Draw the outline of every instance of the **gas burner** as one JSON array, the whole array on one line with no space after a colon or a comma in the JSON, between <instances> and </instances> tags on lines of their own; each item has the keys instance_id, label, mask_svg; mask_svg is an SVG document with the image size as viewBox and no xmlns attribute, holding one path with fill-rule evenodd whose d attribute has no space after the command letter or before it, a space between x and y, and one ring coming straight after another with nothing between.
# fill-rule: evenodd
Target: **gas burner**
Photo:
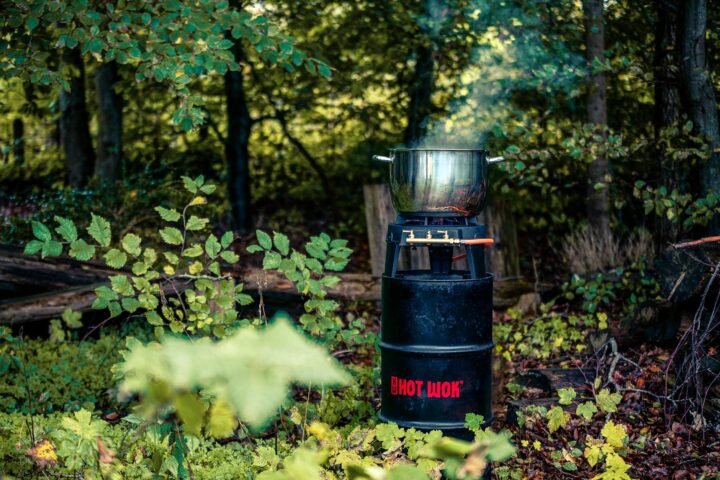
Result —
<instances>
[{"instance_id":1,"label":"gas burner","mask_svg":"<svg viewBox=\"0 0 720 480\"><path fill-rule=\"evenodd\" d=\"M442 216L430 215L419 215L415 216L405 215L398 215L395 224L402 225L425 225L429 226L434 225L448 226L457 225L469 225L467 226L478 225L475 217Z\"/></svg>"},{"instance_id":2,"label":"gas burner","mask_svg":"<svg viewBox=\"0 0 720 480\"><path fill-rule=\"evenodd\" d=\"M492 244L493 240L486 237L486 229L484 225L479 225L467 217L465 223L436 223L440 219L448 221L448 217L410 217L412 221L408 221L407 217L400 216L397 223L388 226L385 276L410 275L414 273L398 271L401 248L427 247L431 268L430 273L435 275L457 273L476 279L484 276L486 272L484 254L484 247ZM468 271L459 272L452 269L453 261L453 247L464 247L468 265ZM427 223L429 219L433 219L433 223ZM463 218L458 217L451 220L458 220ZM426 220L423 224L417 220Z\"/></svg>"}]
</instances>

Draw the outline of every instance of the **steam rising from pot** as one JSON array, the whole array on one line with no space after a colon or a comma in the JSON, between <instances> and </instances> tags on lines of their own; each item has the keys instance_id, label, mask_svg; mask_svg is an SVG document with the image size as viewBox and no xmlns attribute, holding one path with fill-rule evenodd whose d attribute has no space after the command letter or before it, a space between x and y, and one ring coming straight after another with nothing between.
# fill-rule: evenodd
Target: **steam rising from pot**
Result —
<instances>
[{"instance_id":1,"label":"steam rising from pot","mask_svg":"<svg viewBox=\"0 0 720 480\"><path fill-rule=\"evenodd\" d=\"M474 0L463 6L456 6L462 14L450 16L446 8L437 8L437 0L430 0L431 8L426 9L434 16L428 24L434 26L432 32L436 33L451 20L477 37L470 63L457 78L448 78L436 67L434 72L435 96L441 95L445 86L455 81L459 86L457 93L449 103L446 114L439 118L426 117L423 121L427 133L412 146L427 148L440 147L470 148L486 144L487 138L503 124L516 115L509 100L524 91L534 91L550 98L558 97L571 102L579 93L585 74L585 59L578 47L582 42L582 33L573 17L579 7L570 1L550 2L537 0L523 1ZM558 34L562 34L573 43L558 41ZM439 48L438 55L443 52L437 41L433 43L434 48ZM427 27L421 22L421 29L427 32ZM573 34L577 35L577 41L571 38Z\"/></svg>"}]
</instances>

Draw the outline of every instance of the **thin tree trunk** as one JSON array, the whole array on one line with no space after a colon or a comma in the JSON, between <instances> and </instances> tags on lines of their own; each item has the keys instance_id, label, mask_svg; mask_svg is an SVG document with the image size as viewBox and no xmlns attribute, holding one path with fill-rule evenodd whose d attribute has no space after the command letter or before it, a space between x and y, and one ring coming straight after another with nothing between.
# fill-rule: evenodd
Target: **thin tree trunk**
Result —
<instances>
[{"instance_id":1,"label":"thin tree trunk","mask_svg":"<svg viewBox=\"0 0 720 480\"><path fill-rule=\"evenodd\" d=\"M434 56L433 40L429 28L422 26L421 31L422 37L416 51L416 62L410 90L410 102L407 115L407 124L404 134L404 142L406 146L416 146L424 137L432 108L432 103L431 99L434 85ZM428 20L432 15L432 4L434 0L424 0L422 15Z\"/></svg>"},{"instance_id":2,"label":"thin tree trunk","mask_svg":"<svg viewBox=\"0 0 720 480\"><path fill-rule=\"evenodd\" d=\"M677 0L656 0L657 22L655 28L654 72L655 76L654 91L654 120L655 140L657 148L658 164L661 174L660 182L670 193L675 189L681 192L686 192L687 173L678 162L673 161L672 157L667 150L667 146L661 141L661 131L678 123L680 115L680 99L677 74L678 62L677 27ZM656 242L659 248L664 248L668 243L676 242L679 232L678 224L663 216L658 219L656 226Z\"/></svg>"},{"instance_id":3,"label":"thin tree trunk","mask_svg":"<svg viewBox=\"0 0 720 480\"><path fill-rule=\"evenodd\" d=\"M95 175L104 180L115 181L119 179L121 175L123 121L122 114L122 99L115 89L118 78L118 67L115 61L101 64L98 68L94 77L98 109L98 133L97 156L95 167Z\"/></svg>"},{"instance_id":4,"label":"thin tree trunk","mask_svg":"<svg viewBox=\"0 0 720 480\"><path fill-rule=\"evenodd\" d=\"M682 83L683 103L694 125L695 132L704 137L711 147L711 155L701 167L699 174L700 182L700 194L704 196L720 192L720 127L717 110L717 100L707 63L706 47L707 5L706 0L685 0L682 15L682 27L680 35L681 55L680 68ZM715 215L708 226L707 234L720 234L720 217Z\"/></svg>"},{"instance_id":5,"label":"thin tree trunk","mask_svg":"<svg viewBox=\"0 0 720 480\"><path fill-rule=\"evenodd\" d=\"M68 50L62 56L63 62L73 69L71 74L69 91L61 90L60 97L61 121L60 119L61 141L65 153L69 184L74 187L81 187L85 185L92 173L94 161L94 153L89 128L89 118L85 98L85 73L82 57L77 50Z\"/></svg>"},{"instance_id":6,"label":"thin tree trunk","mask_svg":"<svg viewBox=\"0 0 720 480\"><path fill-rule=\"evenodd\" d=\"M604 41L603 0L583 0L583 9L585 18L587 59L590 72L589 75L587 101L587 118L589 123L603 129L607 126L606 84L604 72L596 71L593 66L597 62L604 63ZM588 173L588 218L591 228L599 235L610 236L609 186L606 178L609 174L609 161L605 156L599 155L590 162ZM599 184L604 185L604 188L595 188Z\"/></svg>"},{"instance_id":7,"label":"thin tree trunk","mask_svg":"<svg viewBox=\"0 0 720 480\"><path fill-rule=\"evenodd\" d=\"M23 165L25 158L25 150L24 127L23 118L17 117L13 121L12 127L13 133L13 139L12 150L14 163L17 165Z\"/></svg>"},{"instance_id":8,"label":"thin tree trunk","mask_svg":"<svg viewBox=\"0 0 720 480\"><path fill-rule=\"evenodd\" d=\"M228 181L228 193L232 217L233 227L240 232L248 232L252 227L249 167L249 141L253 123L247 103L243 82L243 75L241 71L229 71L224 75L227 107L227 137L225 147ZM240 62L243 56L242 50L238 42L232 49L236 60Z\"/></svg>"}]
</instances>

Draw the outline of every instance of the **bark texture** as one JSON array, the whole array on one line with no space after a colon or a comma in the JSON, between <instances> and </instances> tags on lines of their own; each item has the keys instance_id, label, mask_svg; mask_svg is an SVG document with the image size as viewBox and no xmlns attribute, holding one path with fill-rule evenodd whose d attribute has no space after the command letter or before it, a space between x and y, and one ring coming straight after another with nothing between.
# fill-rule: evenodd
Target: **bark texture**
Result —
<instances>
[{"instance_id":1,"label":"bark texture","mask_svg":"<svg viewBox=\"0 0 720 480\"><path fill-rule=\"evenodd\" d=\"M231 210L233 228L241 232L247 232L251 230L252 224L249 165L249 141L253 123L248 106L243 81L243 75L241 71L229 71L224 75L227 109L227 135L225 147L228 181L228 194ZM232 50L236 60L240 62L243 56L241 48L237 42Z\"/></svg>"},{"instance_id":2,"label":"bark texture","mask_svg":"<svg viewBox=\"0 0 720 480\"><path fill-rule=\"evenodd\" d=\"M62 56L62 61L72 69L69 91L62 90L60 94L60 103L61 113L60 124L61 142L65 154L68 180L72 187L83 187L87 182L93 171L94 159L94 153L89 128L89 118L86 104L85 71L82 57L77 50L67 50Z\"/></svg>"},{"instance_id":3,"label":"bark texture","mask_svg":"<svg viewBox=\"0 0 720 480\"><path fill-rule=\"evenodd\" d=\"M118 67L116 62L112 61L103 64L98 67L94 78L98 111L98 130L97 157L95 165L95 175L104 180L115 181L121 177L123 117L122 112L122 99L115 89L118 78Z\"/></svg>"},{"instance_id":4,"label":"bark texture","mask_svg":"<svg viewBox=\"0 0 720 480\"><path fill-rule=\"evenodd\" d=\"M687 173L681 164L674 162L660 136L662 130L671 127L680 121L680 101L678 71L679 71L677 34L678 26L678 0L656 0L655 4L657 16L657 22L655 27L654 78L654 122L658 164L661 174L660 182L670 193L675 189L681 192L686 192ZM662 248L668 243L676 242L679 232L678 224L669 220L663 216L657 220L655 236L658 247Z\"/></svg>"},{"instance_id":5,"label":"bark texture","mask_svg":"<svg viewBox=\"0 0 720 480\"><path fill-rule=\"evenodd\" d=\"M702 166L699 173L701 195L720 194L720 125L718 119L716 95L707 64L706 48L707 4L706 0L685 0L683 3L680 40L681 50L680 70L682 79L682 95L685 108L693 122L696 133L705 138L712 150L710 157ZM708 227L708 234L720 234L720 217L716 214Z\"/></svg>"},{"instance_id":6,"label":"bark texture","mask_svg":"<svg viewBox=\"0 0 720 480\"><path fill-rule=\"evenodd\" d=\"M606 82L604 73L592 67L597 63L604 63L604 43L603 0L582 0L586 32L586 51L589 70L587 101L587 120L591 124L601 128L607 128ZM604 155L599 155L590 162L588 172L588 202L587 207L590 226L598 235L610 235L609 193L606 178L609 174L609 161ZM598 183L604 184L605 188L598 189L594 188Z\"/></svg>"},{"instance_id":7,"label":"bark texture","mask_svg":"<svg viewBox=\"0 0 720 480\"><path fill-rule=\"evenodd\" d=\"M14 163L17 165L21 165L24 163L25 155L24 123L22 119L18 117L13 120L12 126L13 138L12 150Z\"/></svg>"}]
</instances>

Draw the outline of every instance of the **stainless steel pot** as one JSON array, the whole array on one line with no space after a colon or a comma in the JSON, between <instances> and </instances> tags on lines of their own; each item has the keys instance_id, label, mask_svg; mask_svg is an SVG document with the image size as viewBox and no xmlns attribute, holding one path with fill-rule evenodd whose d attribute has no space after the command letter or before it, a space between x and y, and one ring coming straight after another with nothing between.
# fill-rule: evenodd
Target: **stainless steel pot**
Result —
<instances>
[{"instance_id":1,"label":"stainless steel pot","mask_svg":"<svg viewBox=\"0 0 720 480\"><path fill-rule=\"evenodd\" d=\"M487 151L476 149L397 148L392 150L389 157L374 155L373 159L390 163L390 191L393 204L398 213L408 215L467 216L476 216L484 208L488 184L487 175L488 164L504 161L503 157L487 158Z\"/></svg>"}]
</instances>

